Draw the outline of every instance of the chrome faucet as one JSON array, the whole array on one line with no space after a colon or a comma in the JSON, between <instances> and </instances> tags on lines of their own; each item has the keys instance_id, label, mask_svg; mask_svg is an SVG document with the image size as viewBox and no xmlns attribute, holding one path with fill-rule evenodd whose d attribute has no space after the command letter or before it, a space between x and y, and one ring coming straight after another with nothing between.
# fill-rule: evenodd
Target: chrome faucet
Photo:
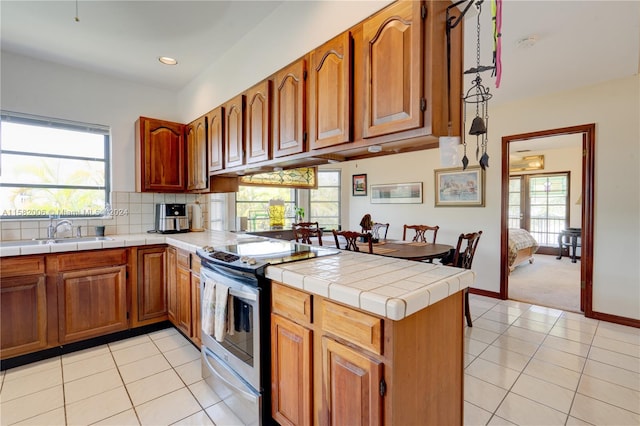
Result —
<instances>
[{"instance_id":1,"label":"chrome faucet","mask_svg":"<svg viewBox=\"0 0 640 426\"><path fill-rule=\"evenodd\" d=\"M47 230L47 238L51 239L55 238L59 227L63 225L67 225L72 228L72 222L69 220L62 220L58 222L54 225L53 218L50 218L50 223Z\"/></svg>"}]
</instances>

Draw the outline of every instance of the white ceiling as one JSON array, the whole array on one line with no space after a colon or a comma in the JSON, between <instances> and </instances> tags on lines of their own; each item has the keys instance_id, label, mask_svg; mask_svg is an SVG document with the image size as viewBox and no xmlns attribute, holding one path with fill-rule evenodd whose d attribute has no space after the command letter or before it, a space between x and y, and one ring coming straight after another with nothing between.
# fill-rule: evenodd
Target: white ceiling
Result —
<instances>
[{"instance_id":1,"label":"white ceiling","mask_svg":"<svg viewBox=\"0 0 640 426\"><path fill-rule=\"evenodd\" d=\"M79 0L78 5L79 22L75 22L76 1L18 1L0 0L1 44L3 50L138 81L172 90L179 90L213 63L227 49L233 48L234 43L282 3L282 1L101 1ZM497 90L488 72L482 74L484 82L494 95L494 104L507 102L593 84L638 73L640 50L640 1L546 1L504 0L502 34L502 84ZM486 0L481 15L482 65L491 65L492 35L490 2ZM465 69L475 65L476 17L470 13L466 18L465 41ZM533 35L537 36L537 43L528 49L516 48L517 40ZM157 56L174 56L180 61L177 67L160 66Z\"/></svg>"}]
</instances>

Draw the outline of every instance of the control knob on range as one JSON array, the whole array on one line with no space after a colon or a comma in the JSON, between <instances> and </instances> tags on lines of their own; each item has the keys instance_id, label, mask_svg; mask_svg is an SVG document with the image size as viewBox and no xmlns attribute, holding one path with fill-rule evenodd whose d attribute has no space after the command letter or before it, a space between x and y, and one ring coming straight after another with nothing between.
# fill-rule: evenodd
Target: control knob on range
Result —
<instances>
[{"instance_id":1,"label":"control knob on range","mask_svg":"<svg viewBox=\"0 0 640 426\"><path fill-rule=\"evenodd\" d=\"M248 256L242 256L240 259L241 262L246 263L249 265L255 265L256 263L256 259Z\"/></svg>"}]
</instances>

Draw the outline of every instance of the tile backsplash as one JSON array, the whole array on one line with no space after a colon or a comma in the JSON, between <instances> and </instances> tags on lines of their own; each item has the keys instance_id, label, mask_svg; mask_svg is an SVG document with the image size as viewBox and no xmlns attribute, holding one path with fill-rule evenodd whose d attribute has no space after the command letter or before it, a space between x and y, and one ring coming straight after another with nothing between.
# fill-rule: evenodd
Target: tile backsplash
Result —
<instances>
[{"instance_id":1,"label":"tile backsplash","mask_svg":"<svg viewBox=\"0 0 640 426\"><path fill-rule=\"evenodd\" d=\"M145 233L149 230L154 229L155 209L155 203L184 203L188 205L199 201L203 212L203 223L207 228L208 220L208 195L194 194L169 194L126 192L111 192L111 204L112 216L102 218L71 218L74 230L64 226L59 228L58 235L62 237L75 236L75 228L80 225L82 236L96 236L95 227L101 225L105 225L105 235L134 234ZM47 237L47 228L50 222L46 219L4 220L0 221L0 241L12 241Z\"/></svg>"}]
</instances>

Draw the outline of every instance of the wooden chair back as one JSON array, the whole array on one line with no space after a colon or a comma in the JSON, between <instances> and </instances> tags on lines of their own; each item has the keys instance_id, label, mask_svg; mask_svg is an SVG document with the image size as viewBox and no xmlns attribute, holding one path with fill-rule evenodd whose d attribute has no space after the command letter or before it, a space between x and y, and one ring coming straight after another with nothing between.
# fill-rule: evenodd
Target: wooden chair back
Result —
<instances>
[{"instance_id":1,"label":"wooden chair back","mask_svg":"<svg viewBox=\"0 0 640 426\"><path fill-rule=\"evenodd\" d=\"M436 243L437 234L440 226L416 225L406 225L405 223L403 231L403 240L406 240L407 235L407 230L410 229L415 231L415 235L413 236L412 241L417 242L427 242ZM427 241L426 233L432 232L432 241Z\"/></svg>"},{"instance_id":2,"label":"wooden chair back","mask_svg":"<svg viewBox=\"0 0 640 426\"><path fill-rule=\"evenodd\" d=\"M368 245L368 253L373 254L372 235L369 233L362 233L354 231L341 231L333 230L336 247L340 249L358 252L362 251L358 245L358 240L363 239L364 243ZM342 236L346 240L346 244L341 248L338 236Z\"/></svg>"},{"instance_id":3,"label":"wooden chair back","mask_svg":"<svg viewBox=\"0 0 640 426\"><path fill-rule=\"evenodd\" d=\"M454 266L466 269L471 269L474 257L482 232L482 231L465 234L460 234L454 254L450 266Z\"/></svg>"},{"instance_id":4,"label":"wooden chair back","mask_svg":"<svg viewBox=\"0 0 640 426\"><path fill-rule=\"evenodd\" d=\"M296 241L307 244L312 244L316 241L311 238L317 238L318 245L322 246L322 231L319 227L319 222L299 222L292 225L293 234Z\"/></svg>"},{"instance_id":5,"label":"wooden chair back","mask_svg":"<svg viewBox=\"0 0 640 426\"><path fill-rule=\"evenodd\" d=\"M389 226L389 223L374 223L372 226L371 231L372 237L375 239L386 239L387 237L388 230Z\"/></svg>"}]
</instances>

